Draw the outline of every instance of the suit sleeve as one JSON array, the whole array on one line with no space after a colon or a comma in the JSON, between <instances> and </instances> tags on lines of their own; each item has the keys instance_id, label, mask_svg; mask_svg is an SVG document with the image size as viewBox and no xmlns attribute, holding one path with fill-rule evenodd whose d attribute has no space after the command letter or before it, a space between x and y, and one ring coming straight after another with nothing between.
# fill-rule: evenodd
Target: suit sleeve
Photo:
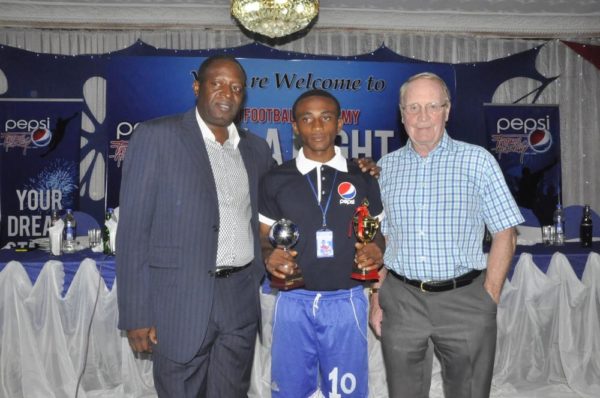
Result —
<instances>
[{"instance_id":1,"label":"suit sleeve","mask_svg":"<svg viewBox=\"0 0 600 398\"><path fill-rule=\"evenodd\" d=\"M271 225L270 221L276 221L271 217L276 217L275 213L271 210L274 204L269 191L273 179L269 171L273 170L277 165L272 156L271 150L263 139L263 144L262 144L264 152L264 159L265 161L259 184L258 199L259 222Z\"/></svg>"},{"instance_id":2,"label":"suit sleeve","mask_svg":"<svg viewBox=\"0 0 600 398\"><path fill-rule=\"evenodd\" d=\"M117 237L117 247L116 268L118 292L119 328L123 330L128 330L154 326L150 307L150 296L148 260L150 233L155 205L156 191L158 187L159 165L158 152L159 144L152 139L156 132L156 127L149 126L142 123L135 131L129 143L123 165L122 178L120 190L120 216Z\"/></svg>"},{"instance_id":3,"label":"suit sleeve","mask_svg":"<svg viewBox=\"0 0 600 398\"><path fill-rule=\"evenodd\" d=\"M259 187L259 215L261 223L269 225L281 218L281 213L274 194L276 191L274 184L273 174L269 173L261 179Z\"/></svg>"}]
</instances>

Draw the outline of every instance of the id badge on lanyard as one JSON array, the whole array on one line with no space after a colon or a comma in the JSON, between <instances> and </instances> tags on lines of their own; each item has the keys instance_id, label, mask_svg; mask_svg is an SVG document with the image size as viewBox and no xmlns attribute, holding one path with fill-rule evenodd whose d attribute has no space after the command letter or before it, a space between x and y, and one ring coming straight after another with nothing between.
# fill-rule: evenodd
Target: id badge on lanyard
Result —
<instances>
[{"instance_id":1,"label":"id badge on lanyard","mask_svg":"<svg viewBox=\"0 0 600 398\"><path fill-rule=\"evenodd\" d=\"M317 258L323 258L334 257L334 248L333 233L331 230L324 228L316 231L316 254Z\"/></svg>"}]
</instances>

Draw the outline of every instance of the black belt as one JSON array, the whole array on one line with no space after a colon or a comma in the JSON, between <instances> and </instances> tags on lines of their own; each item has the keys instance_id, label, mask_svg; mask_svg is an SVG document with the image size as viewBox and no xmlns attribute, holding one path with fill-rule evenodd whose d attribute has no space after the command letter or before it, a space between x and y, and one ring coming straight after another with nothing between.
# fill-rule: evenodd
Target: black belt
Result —
<instances>
[{"instance_id":1,"label":"black belt","mask_svg":"<svg viewBox=\"0 0 600 398\"><path fill-rule=\"evenodd\" d=\"M237 272L241 271L245 269L251 265L251 263L245 264L247 265L237 267L231 266L223 267L219 267L214 271L209 271L209 275L213 276L216 278L227 278L231 275Z\"/></svg>"},{"instance_id":2,"label":"black belt","mask_svg":"<svg viewBox=\"0 0 600 398\"><path fill-rule=\"evenodd\" d=\"M409 279L402 275L398 274L388 268L389 273L400 280L408 284L416 287L420 289L424 292L441 292L465 286L471 284L475 278L477 278L482 272L482 270L473 270L456 278L439 281L422 281Z\"/></svg>"}]
</instances>

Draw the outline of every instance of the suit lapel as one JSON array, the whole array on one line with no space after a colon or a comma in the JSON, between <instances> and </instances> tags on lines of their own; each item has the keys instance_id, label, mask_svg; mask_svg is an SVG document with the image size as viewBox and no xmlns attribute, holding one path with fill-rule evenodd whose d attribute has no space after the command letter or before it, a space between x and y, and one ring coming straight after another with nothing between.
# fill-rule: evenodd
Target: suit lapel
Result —
<instances>
[{"instance_id":1,"label":"suit lapel","mask_svg":"<svg viewBox=\"0 0 600 398\"><path fill-rule=\"evenodd\" d=\"M210 188L206 191L214 197L215 204L218 199L216 193L216 185L205 143L196 118L195 112L195 108L192 109L183 114L181 134L178 134L184 146L197 168L194 174L199 176L204 184L208 184Z\"/></svg>"},{"instance_id":2,"label":"suit lapel","mask_svg":"<svg viewBox=\"0 0 600 398\"><path fill-rule=\"evenodd\" d=\"M247 132L241 129L238 129L240 137L239 149L247 172L250 195L253 214L256 214L257 210L258 180L258 173L255 160L253 161L255 155L252 147L247 137Z\"/></svg>"}]
</instances>

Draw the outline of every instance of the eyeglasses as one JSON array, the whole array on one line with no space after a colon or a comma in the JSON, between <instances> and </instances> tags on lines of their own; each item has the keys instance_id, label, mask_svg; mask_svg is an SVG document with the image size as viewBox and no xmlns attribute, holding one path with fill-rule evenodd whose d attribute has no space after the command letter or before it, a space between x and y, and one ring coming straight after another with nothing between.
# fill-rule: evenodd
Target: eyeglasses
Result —
<instances>
[{"instance_id":1,"label":"eyeglasses","mask_svg":"<svg viewBox=\"0 0 600 398\"><path fill-rule=\"evenodd\" d=\"M425 110L427 114L439 114L442 110L448 106L447 102L442 103L433 102L425 104ZM405 106L402 106L401 109L408 114L415 115L420 114L422 109L422 105L417 103L413 103Z\"/></svg>"}]
</instances>

